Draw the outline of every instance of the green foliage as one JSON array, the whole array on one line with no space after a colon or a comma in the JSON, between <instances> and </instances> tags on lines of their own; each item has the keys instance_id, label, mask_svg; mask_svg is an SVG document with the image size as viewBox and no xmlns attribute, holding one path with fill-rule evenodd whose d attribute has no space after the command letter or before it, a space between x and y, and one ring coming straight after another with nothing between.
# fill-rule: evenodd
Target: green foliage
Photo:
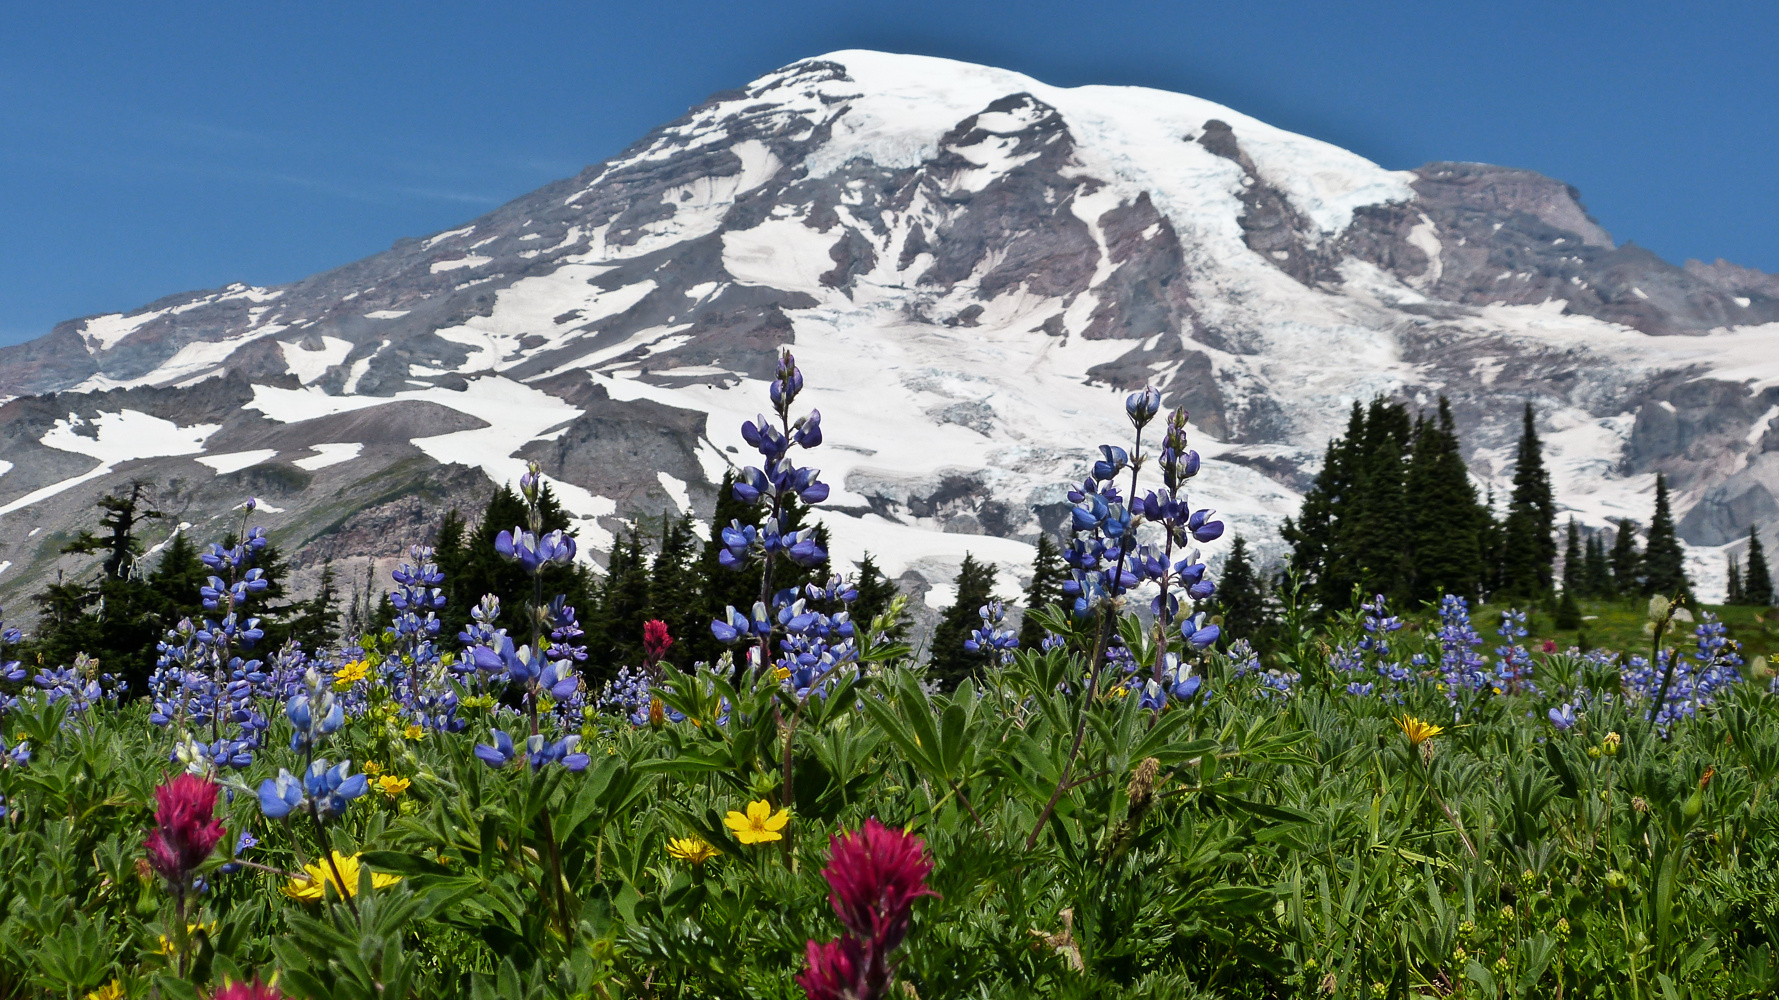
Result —
<instances>
[{"instance_id":1,"label":"green foliage","mask_svg":"<svg viewBox=\"0 0 1779 1000\"><path fill-rule=\"evenodd\" d=\"M1224 643L1243 638L1247 639L1257 648L1270 648L1270 618L1266 590L1249 557L1245 538L1236 534L1218 580L1211 611L1221 617Z\"/></svg>"},{"instance_id":2,"label":"green foliage","mask_svg":"<svg viewBox=\"0 0 1779 1000\"><path fill-rule=\"evenodd\" d=\"M0 770L0 995L82 997L116 979L125 996L199 997L225 978L277 975L287 995L330 999L795 996L806 941L836 934L821 873L830 836L873 817L926 838L938 897L919 902L897 977L919 997L1405 997L1760 998L1778 990L1779 699L1745 684L1662 739L1638 739L1640 711L1622 698L1589 702L1573 730L1553 729L1544 712L1582 686L1608 691L1616 668L1562 654L1535 657L1541 694L1482 697L1459 718L1435 683L1407 686L1400 703L1347 696L1331 678L1326 651L1357 640L1349 615L1312 629L1292 586L1282 590L1277 661L1306 676L1289 698L1272 695L1217 654L1183 651L1215 697L1155 711L1106 683L1094 699L1087 659L1065 650L1033 652L942 692L879 632L864 629L864 671L807 700L719 665L669 673L659 692L688 721L636 728L609 716L586 727L587 770L488 769L470 751L499 722L491 705L465 706L466 732L410 738L375 688L327 749L412 782L398 795L367 794L326 831L264 820L250 788L299 759L276 712L259 758L218 806L229 832L254 831L253 867L225 874L220 850L202 869L208 888L179 927L167 893L137 865L175 733L148 725L146 705L101 706L80 719L29 695L3 719L8 746L29 740L32 759ZM352 898L299 902L282 890L325 849L361 857ZM760 798L792 807L784 841L742 845L722 819ZM1051 610L1033 616L1079 646L1100 628ZM669 855L668 839L698 837L722 853L699 864ZM1423 745L1411 744L1394 719L1406 714L1448 727ZM1398 656L1439 652L1428 630L1397 632ZM1115 626L1146 659L1146 632L1133 618Z\"/></svg>"}]
</instances>

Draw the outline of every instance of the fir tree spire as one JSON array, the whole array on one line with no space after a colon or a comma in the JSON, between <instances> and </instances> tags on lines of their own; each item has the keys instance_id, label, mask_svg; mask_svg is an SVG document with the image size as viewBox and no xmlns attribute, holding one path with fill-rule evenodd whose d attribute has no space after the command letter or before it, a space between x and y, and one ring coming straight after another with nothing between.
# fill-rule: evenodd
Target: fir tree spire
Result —
<instances>
[{"instance_id":1,"label":"fir tree spire","mask_svg":"<svg viewBox=\"0 0 1779 1000\"><path fill-rule=\"evenodd\" d=\"M1046 531L1040 534L1036 549L1031 582L1025 591L1019 638L1021 649L1037 650L1044 637L1044 630L1032 613L1062 601L1062 583L1069 578L1069 571L1061 556L1060 548Z\"/></svg>"},{"instance_id":2,"label":"fir tree spire","mask_svg":"<svg viewBox=\"0 0 1779 1000\"><path fill-rule=\"evenodd\" d=\"M1552 590L1556 543L1554 538L1555 504L1549 476L1542 462L1541 444L1536 434L1534 409L1529 402L1524 408L1522 434L1517 448L1512 492L1505 526L1502 591L1517 597L1536 599L1548 594Z\"/></svg>"},{"instance_id":3,"label":"fir tree spire","mask_svg":"<svg viewBox=\"0 0 1779 1000\"><path fill-rule=\"evenodd\" d=\"M1620 597L1642 593L1641 575L1642 559L1636 538L1637 526L1636 521L1626 518L1616 521L1617 532L1610 557L1613 592Z\"/></svg>"},{"instance_id":4,"label":"fir tree spire","mask_svg":"<svg viewBox=\"0 0 1779 1000\"><path fill-rule=\"evenodd\" d=\"M1729 605L1741 605L1747 603L1743 585L1741 570L1736 556L1732 553L1727 556L1727 583L1725 603Z\"/></svg>"},{"instance_id":5,"label":"fir tree spire","mask_svg":"<svg viewBox=\"0 0 1779 1000\"><path fill-rule=\"evenodd\" d=\"M1749 530L1749 546L1747 554L1743 588L1744 598L1749 604L1765 607L1775 604L1774 587L1770 569L1760 538L1755 528L1751 526Z\"/></svg>"},{"instance_id":6,"label":"fir tree spire","mask_svg":"<svg viewBox=\"0 0 1779 1000\"><path fill-rule=\"evenodd\" d=\"M1655 506L1644 555L1644 593L1676 597L1690 596L1690 583L1685 570L1683 549L1675 532L1665 474L1657 473Z\"/></svg>"},{"instance_id":7,"label":"fir tree spire","mask_svg":"<svg viewBox=\"0 0 1779 1000\"><path fill-rule=\"evenodd\" d=\"M1266 595L1263 583L1249 556L1246 540L1237 533L1221 572L1215 597L1215 607L1222 616L1222 641L1226 643L1235 639L1246 639L1260 646L1267 622Z\"/></svg>"},{"instance_id":8,"label":"fir tree spire","mask_svg":"<svg viewBox=\"0 0 1779 1000\"><path fill-rule=\"evenodd\" d=\"M976 674L988 664L987 654L966 651L963 644L981 621L979 609L991 599L996 575L994 565L978 562L967 552L955 581L957 599L943 613L932 635L928 673L946 691L954 690L963 680Z\"/></svg>"}]
</instances>

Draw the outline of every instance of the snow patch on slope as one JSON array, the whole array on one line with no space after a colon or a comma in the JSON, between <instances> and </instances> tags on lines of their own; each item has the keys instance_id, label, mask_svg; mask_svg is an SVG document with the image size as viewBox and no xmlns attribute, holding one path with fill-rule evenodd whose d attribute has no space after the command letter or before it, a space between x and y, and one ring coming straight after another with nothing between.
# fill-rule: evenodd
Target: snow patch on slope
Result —
<instances>
[{"instance_id":1,"label":"snow patch on slope","mask_svg":"<svg viewBox=\"0 0 1779 1000\"><path fill-rule=\"evenodd\" d=\"M114 413L101 412L90 422L72 412L66 420L60 420L39 440L44 446L96 458L100 464L83 474L36 490L0 507L1 516L39 502L84 482L109 474L115 466L136 459L195 454L201 452L208 437L219 429L220 425L204 424L181 427L171 421L132 409L124 409ZM91 435L79 432L90 427Z\"/></svg>"}]
</instances>

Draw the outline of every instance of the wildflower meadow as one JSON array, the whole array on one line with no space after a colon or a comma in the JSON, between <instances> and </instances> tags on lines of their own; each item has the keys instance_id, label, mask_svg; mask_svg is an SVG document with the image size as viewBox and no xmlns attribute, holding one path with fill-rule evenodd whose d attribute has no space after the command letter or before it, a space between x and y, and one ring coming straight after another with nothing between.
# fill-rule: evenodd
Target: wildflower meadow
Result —
<instances>
[{"instance_id":1,"label":"wildflower meadow","mask_svg":"<svg viewBox=\"0 0 1779 1000\"><path fill-rule=\"evenodd\" d=\"M1779 710L1761 662L1746 662L1720 620L1679 593L1638 599L1648 630L1637 649L1558 649L1529 641L1525 606L1483 615L1461 594L1420 602L1360 591L1341 606L1285 586L1266 637L1238 634L1199 546L1220 538L1225 524L1189 496L1201 468L1184 409L1166 412L1153 388L1128 397L1129 440L1106 444L1068 496L1059 598L1016 619L989 600L955 650L971 667L958 683L941 683L906 641L906 598L855 618L861 581L827 572L823 535L799 516L830 493L810 457L822 444L821 414L797 406L804 375L785 353L760 416L742 429L759 458L735 474L727 502L750 513L714 528L720 567L761 585L696 630L655 619L624 639L641 653L610 680L589 679L587 622L550 583L577 560L577 539L547 522L547 480L536 466L517 484L523 523L501 525L493 547L521 585L455 608L434 550L416 545L389 582L389 622L312 648L266 636L267 536L248 500L230 534L202 552L201 614L159 624L158 661L134 684L121 663L0 661L0 997L365 1000L404 998L1079 998L1766 997L1779 994ZM716 654L684 665L674 650L709 643Z\"/></svg>"}]
</instances>

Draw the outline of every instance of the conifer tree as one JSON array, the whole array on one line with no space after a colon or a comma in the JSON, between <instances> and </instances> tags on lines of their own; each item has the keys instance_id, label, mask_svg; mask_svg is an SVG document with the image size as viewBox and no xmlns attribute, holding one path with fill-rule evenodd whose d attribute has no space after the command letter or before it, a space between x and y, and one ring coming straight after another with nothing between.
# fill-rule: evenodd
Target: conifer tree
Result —
<instances>
[{"instance_id":1,"label":"conifer tree","mask_svg":"<svg viewBox=\"0 0 1779 1000\"><path fill-rule=\"evenodd\" d=\"M1770 568L1761 541L1755 528L1751 526L1749 530L1749 546L1747 554L1743 588L1744 598L1749 604L1764 607L1775 604L1774 587Z\"/></svg>"},{"instance_id":2,"label":"conifer tree","mask_svg":"<svg viewBox=\"0 0 1779 1000\"><path fill-rule=\"evenodd\" d=\"M897 585L883 574L868 551L858 565L855 582L858 595L852 606L852 614L855 626L860 629L869 626L874 619L886 612L899 592ZM905 642L912 622L904 616L881 637L888 642Z\"/></svg>"},{"instance_id":3,"label":"conifer tree","mask_svg":"<svg viewBox=\"0 0 1779 1000\"><path fill-rule=\"evenodd\" d=\"M664 622L675 641L664 660L684 669L691 666L691 646L684 640L701 629L708 629L708 621L702 620L704 607L696 565L697 543L690 514L682 514L678 519L670 519L663 514L660 539L650 570L648 617Z\"/></svg>"},{"instance_id":4,"label":"conifer tree","mask_svg":"<svg viewBox=\"0 0 1779 1000\"><path fill-rule=\"evenodd\" d=\"M1743 585L1741 569L1734 553L1727 556L1727 583L1725 603L1729 605L1741 605L1747 603Z\"/></svg>"},{"instance_id":5,"label":"conifer tree","mask_svg":"<svg viewBox=\"0 0 1779 1000\"><path fill-rule=\"evenodd\" d=\"M1366 594L1385 594L1397 599L1405 598L1410 571L1402 530L1407 521L1404 454L1412 430L1405 408L1387 403L1380 397L1372 401L1367 417L1359 479L1359 515L1350 534L1343 540L1343 550L1352 554L1358 565L1357 579Z\"/></svg>"},{"instance_id":6,"label":"conifer tree","mask_svg":"<svg viewBox=\"0 0 1779 1000\"><path fill-rule=\"evenodd\" d=\"M330 560L324 564L315 595L296 604L286 628L287 640L300 643L304 649L312 653L338 639L341 613L337 605L339 596L336 573Z\"/></svg>"},{"instance_id":7,"label":"conifer tree","mask_svg":"<svg viewBox=\"0 0 1779 1000\"><path fill-rule=\"evenodd\" d=\"M1610 557L1613 594L1622 597L1642 593L1641 569L1643 560L1636 538L1637 524L1629 518L1617 520L1617 533Z\"/></svg>"},{"instance_id":8,"label":"conifer tree","mask_svg":"<svg viewBox=\"0 0 1779 1000\"><path fill-rule=\"evenodd\" d=\"M932 635L928 673L946 691L952 691L965 679L976 675L988 665L988 655L982 652L970 653L963 644L981 623L980 610L992 597L996 574L994 565L978 562L967 552L955 581L957 599L943 613Z\"/></svg>"},{"instance_id":9,"label":"conifer tree","mask_svg":"<svg viewBox=\"0 0 1779 1000\"><path fill-rule=\"evenodd\" d=\"M1062 601L1062 586L1070 575L1057 544L1047 531L1039 534L1033 566L1032 580L1024 592L1023 613L1019 634L1019 641L1021 649L1038 650L1046 633L1032 613Z\"/></svg>"},{"instance_id":10,"label":"conifer tree","mask_svg":"<svg viewBox=\"0 0 1779 1000\"><path fill-rule=\"evenodd\" d=\"M192 618L195 622L204 612L200 590L205 584L210 572L200 560L197 546L193 544L187 531L177 528L161 551L158 561L148 577L149 588L159 602L159 617L166 628L172 628L181 618Z\"/></svg>"},{"instance_id":11,"label":"conifer tree","mask_svg":"<svg viewBox=\"0 0 1779 1000\"><path fill-rule=\"evenodd\" d=\"M1585 583L1584 592L1587 596L1598 598L1611 596L1613 592L1611 572L1603 539L1598 531L1589 531L1586 537L1585 566L1584 579Z\"/></svg>"},{"instance_id":12,"label":"conifer tree","mask_svg":"<svg viewBox=\"0 0 1779 1000\"><path fill-rule=\"evenodd\" d=\"M1683 549L1675 532L1665 474L1657 473L1655 507L1644 553L1644 593L1690 597L1690 583L1685 570Z\"/></svg>"},{"instance_id":13,"label":"conifer tree","mask_svg":"<svg viewBox=\"0 0 1779 1000\"><path fill-rule=\"evenodd\" d=\"M1516 453L1514 484L1504 528L1503 574L1502 589L1505 594L1528 599L1540 599L1551 592L1556 548L1554 536L1555 503L1548 473L1542 462L1541 445L1536 432L1533 408L1529 402L1524 409L1522 434Z\"/></svg>"},{"instance_id":14,"label":"conifer tree","mask_svg":"<svg viewBox=\"0 0 1779 1000\"><path fill-rule=\"evenodd\" d=\"M136 481L126 493L108 494L98 501L100 534L86 529L61 548L67 554L103 554L105 558L92 578L71 580L60 579L32 597L41 612L39 626L31 640L22 646L20 660L31 667L67 665L82 651L100 662L100 669L122 676L134 691L140 692L154 665L157 642L164 630L161 614L167 605L147 582L146 568L138 565L143 549L139 535L143 523L164 517L150 506L151 493L146 483Z\"/></svg>"},{"instance_id":15,"label":"conifer tree","mask_svg":"<svg viewBox=\"0 0 1779 1000\"><path fill-rule=\"evenodd\" d=\"M1492 486L1487 493L1485 503L1478 516L1478 532L1482 566L1479 584L1481 594L1486 600L1502 589L1506 540L1504 522L1495 516L1494 494Z\"/></svg>"},{"instance_id":16,"label":"conifer tree","mask_svg":"<svg viewBox=\"0 0 1779 1000\"><path fill-rule=\"evenodd\" d=\"M1245 538L1237 533L1223 567L1214 598L1214 610L1222 616L1222 636L1225 642L1246 638L1257 647L1264 644L1268 621L1264 584L1250 559Z\"/></svg>"},{"instance_id":17,"label":"conifer tree","mask_svg":"<svg viewBox=\"0 0 1779 1000\"><path fill-rule=\"evenodd\" d=\"M1408 473L1407 499L1412 580L1409 595L1412 602L1436 601L1449 592L1474 600L1482 574L1478 532L1482 510L1463 459L1448 399L1440 397L1437 422L1424 420L1418 423Z\"/></svg>"},{"instance_id":18,"label":"conifer tree","mask_svg":"<svg viewBox=\"0 0 1779 1000\"><path fill-rule=\"evenodd\" d=\"M1557 629L1565 630L1580 629L1583 623L1580 609L1573 592L1566 588L1562 591L1554 620L1554 624Z\"/></svg>"},{"instance_id":19,"label":"conifer tree","mask_svg":"<svg viewBox=\"0 0 1779 1000\"><path fill-rule=\"evenodd\" d=\"M1571 517L1567 525L1562 582L1563 590L1577 596L1584 592L1586 571L1585 560L1583 555L1580 530L1575 518Z\"/></svg>"},{"instance_id":20,"label":"conifer tree","mask_svg":"<svg viewBox=\"0 0 1779 1000\"><path fill-rule=\"evenodd\" d=\"M643 657L642 644L644 624L651 616L650 569L640 530L633 524L624 537L615 541L608 561L607 574L598 593L597 606L585 629L590 656L588 663L589 681L596 686L616 676L619 667L640 665Z\"/></svg>"}]
</instances>

